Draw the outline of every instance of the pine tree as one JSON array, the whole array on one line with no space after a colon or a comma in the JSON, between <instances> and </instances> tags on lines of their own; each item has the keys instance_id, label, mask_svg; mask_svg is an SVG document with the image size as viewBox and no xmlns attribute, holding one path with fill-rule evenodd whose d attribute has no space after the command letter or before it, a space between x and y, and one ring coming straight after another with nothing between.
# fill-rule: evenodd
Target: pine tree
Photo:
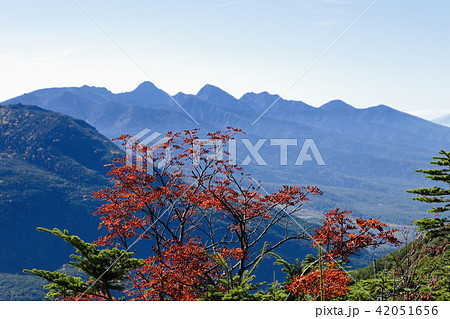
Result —
<instances>
[{"instance_id":1,"label":"pine tree","mask_svg":"<svg viewBox=\"0 0 450 319\"><path fill-rule=\"evenodd\" d=\"M95 244L87 243L80 239L78 236L70 235L67 230L62 231L56 228L52 230L41 228L37 230L52 234L61 238L70 244L75 248L76 254L69 256L75 260L68 263L90 278L86 281L80 277L70 276L64 273L33 269L34 270L24 270L25 273L30 273L45 279L51 283L43 287L50 290L45 298L51 300L113 300L112 291L123 291L125 288L123 282L127 279L127 275L130 270L140 267L144 263L140 259L132 258L133 252L127 252L117 248L107 249L98 249Z\"/></svg>"},{"instance_id":2,"label":"pine tree","mask_svg":"<svg viewBox=\"0 0 450 319\"><path fill-rule=\"evenodd\" d=\"M413 223L419 226L419 230L425 230L429 236L435 237L440 236L449 236L449 221L446 217L441 217L441 214L450 211L450 152L446 152L442 150L438 153L443 156L436 156L432 158L435 160L430 162L431 164L439 166L439 168L429 169L420 169L415 171L426 174L429 174L425 177L436 181L448 184L444 187L435 186L432 188L421 188L409 190L406 192L421 195L412 199L428 203L437 203L443 205L435 207L427 211L435 214L434 218L424 218Z\"/></svg>"}]
</instances>

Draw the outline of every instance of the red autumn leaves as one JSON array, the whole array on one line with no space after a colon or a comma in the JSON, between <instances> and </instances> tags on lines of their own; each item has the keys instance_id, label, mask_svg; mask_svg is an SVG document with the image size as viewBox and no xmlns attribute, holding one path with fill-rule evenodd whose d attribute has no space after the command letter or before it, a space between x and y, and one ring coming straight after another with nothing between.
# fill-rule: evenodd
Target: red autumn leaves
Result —
<instances>
[{"instance_id":1,"label":"red autumn leaves","mask_svg":"<svg viewBox=\"0 0 450 319\"><path fill-rule=\"evenodd\" d=\"M328 261L335 261L340 260L346 263L349 261L349 256L357 254L360 251L369 247L377 247L386 243L401 244L394 235L397 230L385 230L387 225L375 219L365 219L359 218L352 220L347 216L353 213L349 211L341 211L338 209L333 209L326 214L321 228L315 230L316 234L312 236L315 241L314 246L319 242L327 253L324 257Z\"/></svg>"},{"instance_id":2,"label":"red autumn leaves","mask_svg":"<svg viewBox=\"0 0 450 319\"><path fill-rule=\"evenodd\" d=\"M360 218L353 220L347 216L353 213L349 211L341 211L338 209L333 209L324 215L323 224L321 228L315 229L315 233L312 237L314 241L313 246L320 245L324 251L323 259L326 264L326 268L322 271L323 289L323 296L326 301L346 294L351 279L342 269L339 265L349 262L349 257L369 247L377 247L384 244L389 243L396 245L401 244L393 234L398 230L384 230L388 226L375 219L369 219L367 220ZM320 288L320 273L317 268L305 275L297 275L288 283L287 288L289 291L299 296L310 295L317 301L321 295Z\"/></svg>"},{"instance_id":3,"label":"red autumn leaves","mask_svg":"<svg viewBox=\"0 0 450 319\"><path fill-rule=\"evenodd\" d=\"M134 143L133 150L141 153L144 163L163 159L170 148L171 158L166 160L164 166L149 174L140 165L126 165L126 158L112 164L109 175L114 183L111 187L95 193L95 197L105 202L95 214L100 216L100 226L107 231L106 235L99 238L96 244L122 247L126 249L133 247L144 258L144 266L130 273L127 296L137 300L195 300L200 298L208 285L218 285L218 280L226 271L241 275L256 263L267 235L275 225L290 223L310 195L322 195L321 191L315 186L284 186L274 193L266 194L249 175L242 173L242 169L226 160L208 157L215 152L214 146L203 145L195 150L200 156L194 166L192 159L195 142L198 138L198 131L192 130L173 134L169 132L167 141L154 150ZM350 212L335 209L326 214L323 226L316 230L314 237L315 243L320 242L327 253L324 257L329 264L324 270L322 276L326 288L324 295L328 299L344 294L350 280L333 262L337 259L347 263L348 257L367 247L396 242L392 231L384 231L385 225L374 219L365 220L360 218L353 221L346 217ZM285 287L295 295L317 294L318 271L314 270L303 276L298 275ZM301 231L293 232L286 226L286 234L268 245L265 251L270 252L288 240L308 239L308 235ZM230 128L223 133L217 132L207 134L211 141L218 141L224 146L241 130ZM230 266L219 265L210 257L219 255L227 261ZM130 137L122 136L119 140L126 141Z\"/></svg>"},{"instance_id":4,"label":"red autumn leaves","mask_svg":"<svg viewBox=\"0 0 450 319\"><path fill-rule=\"evenodd\" d=\"M323 287L323 294L324 300L330 300L345 295L348 290L348 286L351 281L350 277L345 272L330 265L330 268L324 269L322 273ZM315 300L320 300L321 293L320 289L320 271L317 269L304 276L296 276L287 284L286 289L303 300L307 298L306 296L310 296Z\"/></svg>"}]
</instances>

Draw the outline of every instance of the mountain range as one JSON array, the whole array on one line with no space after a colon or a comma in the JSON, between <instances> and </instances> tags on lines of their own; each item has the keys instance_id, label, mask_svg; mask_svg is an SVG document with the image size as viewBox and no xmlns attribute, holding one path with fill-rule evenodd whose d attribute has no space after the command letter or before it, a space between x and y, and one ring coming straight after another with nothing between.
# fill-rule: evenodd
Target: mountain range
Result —
<instances>
[{"instance_id":1,"label":"mountain range","mask_svg":"<svg viewBox=\"0 0 450 319\"><path fill-rule=\"evenodd\" d=\"M283 184L318 185L325 193L321 199L313 201L306 210L312 216L318 217L327 209L337 207L353 210L359 215L379 217L388 222L405 225L410 223L412 219L422 216L427 207L415 202L404 190L427 185L427 181L415 169L426 167L432 156L436 155L440 149L450 149L450 129L383 105L363 109L354 107L340 100L331 101L317 108L300 101L286 100L277 95L266 93L246 93L239 100L216 86L206 85L196 95L180 93L171 96L149 82L144 82L131 92L115 94L104 88L84 86L76 87L41 89L7 100L3 104L32 104L85 121L110 139L125 134L133 135L146 128L163 133L185 129L199 128L203 133L224 129L228 126L238 127L246 132L245 138L254 146L261 139L265 139L259 152L267 165L258 165L253 158L245 169L254 174L255 179L260 180L264 188L271 191ZM306 138L312 139L320 152L326 165L318 166L314 159L299 166L293 164ZM270 145L270 139L297 139L297 146L288 147L288 165L280 165L280 147ZM243 143L238 143L238 163L242 162L249 153ZM267 108L276 101L267 112Z\"/></svg>"}]
</instances>

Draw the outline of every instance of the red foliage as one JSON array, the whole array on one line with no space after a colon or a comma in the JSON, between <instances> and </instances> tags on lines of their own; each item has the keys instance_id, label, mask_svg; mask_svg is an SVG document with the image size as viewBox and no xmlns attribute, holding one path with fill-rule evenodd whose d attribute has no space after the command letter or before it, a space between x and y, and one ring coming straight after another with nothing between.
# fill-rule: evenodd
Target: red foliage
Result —
<instances>
[{"instance_id":1,"label":"red foliage","mask_svg":"<svg viewBox=\"0 0 450 319\"><path fill-rule=\"evenodd\" d=\"M138 300L195 300L202 295L207 284L216 284L224 270L207 255L220 253L230 264L230 269L241 275L258 256L258 252L249 251L260 245L271 227L282 222L291 222L289 216L299 211L303 203L308 202L308 195L322 195L321 191L315 186L286 186L271 194L263 194L250 176L241 172L241 168L215 154L217 147L223 148L223 155L229 155L224 147L240 129L229 128L225 133L215 132L207 134L209 141L199 144L198 131L192 130L166 134L166 142L151 148L134 142L131 147L134 154L140 154L140 162L130 165L130 158L120 159L113 163L108 174L113 182L113 186L95 193L94 197L105 201L95 214L101 218L100 227L107 229L107 234L96 241L98 245L121 246L128 249L138 240L147 240L148 254L144 266L130 274L130 285L128 296ZM377 246L387 242L399 243L392 234L397 230L385 231L386 225L375 219L366 220L359 218L353 221L345 216L351 212L335 209L326 214L323 226L315 231L314 240L321 242L330 255L325 255L325 261L337 258L347 262L349 256L369 246ZM326 298L338 296L345 291L348 279L343 273L333 267L324 270L324 279L327 286ZM301 294L316 294L317 271L304 276L294 278L289 287L293 292ZM284 237L267 247L268 252L290 239L306 238L305 234L297 233L292 234L287 231ZM159 161L165 164L148 175L146 167ZM130 136L117 138L130 147ZM169 150L172 157L165 158Z\"/></svg>"},{"instance_id":2,"label":"red foliage","mask_svg":"<svg viewBox=\"0 0 450 319\"><path fill-rule=\"evenodd\" d=\"M387 243L391 243L397 245L400 243L393 234L398 231L397 229L389 230L385 230L387 225L375 219L367 219L358 218L354 221L346 216L353 213L349 211L341 211L338 209L334 209L325 214L322 227L315 230L316 234L312 236L315 241L313 247L320 242L325 251L324 259L329 261L334 260L341 260L345 262L349 262L349 256L354 255L358 252L370 246L376 247Z\"/></svg>"},{"instance_id":3,"label":"red foliage","mask_svg":"<svg viewBox=\"0 0 450 319\"><path fill-rule=\"evenodd\" d=\"M156 256L150 257L145 260L145 265L134 273L131 280L132 289L127 294L135 300L196 300L202 295L207 284L213 284L223 270L219 267L206 255L204 247L198 242L192 240L184 244L179 243L170 245L166 249Z\"/></svg>"},{"instance_id":4,"label":"red foliage","mask_svg":"<svg viewBox=\"0 0 450 319\"><path fill-rule=\"evenodd\" d=\"M239 129L229 128L225 133L215 132L208 134L211 144L198 146L198 131L193 130L167 134L167 142L151 148L134 143L132 152L141 154L143 162L147 164L162 161L170 148L171 158L164 161L164 167L155 170L153 174L147 174L146 165L130 165L125 157L112 164L109 174L115 185L93 194L97 198L105 201L95 214L101 218L100 227L107 229L107 234L97 240L96 244L128 248L137 240L146 239L151 249L144 266L131 275L132 286L128 294L136 299L149 300L190 300L198 298L205 283L214 283L222 270L207 257L206 253L213 254L218 252L235 261L231 267L241 275L257 255L251 253L250 249L258 246L271 227L283 220L290 222L289 215L296 213L304 202L308 201L308 195L320 195L321 191L315 186L285 186L277 192L265 195L260 192L260 188L249 175L243 174L240 167L231 164L229 160L217 158L212 159L217 144L225 145ZM302 238L306 236L297 232L280 239L280 243L271 243L274 248L288 240ZM120 139L129 147L129 137L123 135ZM197 153L197 162L193 159Z\"/></svg>"},{"instance_id":5,"label":"red foliage","mask_svg":"<svg viewBox=\"0 0 450 319\"><path fill-rule=\"evenodd\" d=\"M330 300L337 297L345 295L348 290L348 285L351 281L349 277L345 272L335 268L327 268L322 271L323 283L323 295L325 300ZM297 296L298 298L303 299L305 295L310 295L316 300L320 300L321 296L320 285L320 270L315 270L305 275L298 275L293 278L286 287L286 289Z\"/></svg>"}]
</instances>

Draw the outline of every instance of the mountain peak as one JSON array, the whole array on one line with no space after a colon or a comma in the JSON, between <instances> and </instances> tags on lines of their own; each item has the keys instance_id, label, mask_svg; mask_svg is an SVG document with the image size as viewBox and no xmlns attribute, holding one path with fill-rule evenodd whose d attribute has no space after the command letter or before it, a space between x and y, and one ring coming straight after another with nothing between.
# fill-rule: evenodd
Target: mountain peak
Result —
<instances>
[{"instance_id":1,"label":"mountain peak","mask_svg":"<svg viewBox=\"0 0 450 319\"><path fill-rule=\"evenodd\" d=\"M130 92L122 93L121 96L126 98L130 98L139 103L145 105L154 103L158 104L163 103L167 103L170 99L169 95L165 92L157 87L150 81L145 81L140 84L137 88Z\"/></svg>"},{"instance_id":2,"label":"mountain peak","mask_svg":"<svg viewBox=\"0 0 450 319\"><path fill-rule=\"evenodd\" d=\"M239 100L250 105L255 105L259 107L267 107L269 106L278 99L281 99L279 95L275 94L271 94L266 91L264 91L260 93L256 93L252 92L244 94Z\"/></svg>"},{"instance_id":3,"label":"mountain peak","mask_svg":"<svg viewBox=\"0 0 450 319\"><path fill-rule=\"evenodd\" d=\"M214 85L210 84L206 84L201 88L197 94L199 94L206 91L206 92L213 91L226 93L225 91L218 87Z\"/></svg>"},{"instance_id":4,"label":"mountain peak","mask_svg":"<svg viewBox=\"0 0 450 319\"><path fill-rule=\"evenodd\" d=\"M145 90L158 88L151 82L149 81L143 81L145 82L140 83L136 89L133 91Z\"/></svg>"},{"instance_id":5,"label":"mountain peak","mask_svg":"<svg viewBox=\"0 0 450 319\"><path fill-rule=\"evenodd\" d=\"M236 105L239 101L234 97L220 88L210 84L207 84L199 90L196 96L200 99L212 103L227 106L231 106Z\"/></svg>"},{"instance_id":6,"label":"mountain peak","mask_svg":"<svg viewBox=\"0 0 450 319\"><path fill-rule=\"evenodd\" d=\"M276 99L281 97L277 94L272 94L266 91L261 91L263 92L257 93L251 92L244 94L242 98L245 96L249 96L247 97L254 96L259 96L267 98L271 98Z\"/></svg>"},{"instance_id":7,"label":"mountain peak","mask_svg":"<svg viewBox=\"0 0 450 319\"><path fill-rule=\"evenodd\" d=\"M161 92L165 94L165 92L156 87L152 82L148 81L144 81L136 87L133 91L127 93L132 93L136 95L145 95L157 93L161 93Z\"/></svg>"},{"instance_id":8,"label":"mountain peak","mask_svg":"<svg viewBox=\"0 0 450 319\"><path fill-rule=\"evenodd\" d=\"M102 92L106 92L111 93L107 88L103 87L91 86L87 85L83 85L80 89L85 90L89 90Z\"/></svg>"},{"instance_id":9,"label":"mountain peak","mask_svg":"<svg viewBox=\"0 0 450 319\"><path fill-rule=\"evenodd\" d=\"M397 111L399 110L396 110L386 105L382 104L372 107L375 108L379 110L390 110L399 112Z\"/></svg>"},{"instance_id":10,"label":"mountain peak","mask_svg":"<svg viewBox=\"0 0 450 319\"><path fill-rule=\"evenodd\" d=\"M218 87L210 84L207 84L201 88L197 94L197 98L198 97L206 95L219 95L229 96L233 98L230 94Z\"/></svg>"},{"instance_id":11,"label":"mountain peak","mask_svg":"<svg viewBox=\"0 0 450 319\"><path fill-rule=\"evenodd\" d=\"M348 110L354 110L355 108L341 100L333 100L321 106L320 109L337 111Z\"/></svg>"}]
</instances>

